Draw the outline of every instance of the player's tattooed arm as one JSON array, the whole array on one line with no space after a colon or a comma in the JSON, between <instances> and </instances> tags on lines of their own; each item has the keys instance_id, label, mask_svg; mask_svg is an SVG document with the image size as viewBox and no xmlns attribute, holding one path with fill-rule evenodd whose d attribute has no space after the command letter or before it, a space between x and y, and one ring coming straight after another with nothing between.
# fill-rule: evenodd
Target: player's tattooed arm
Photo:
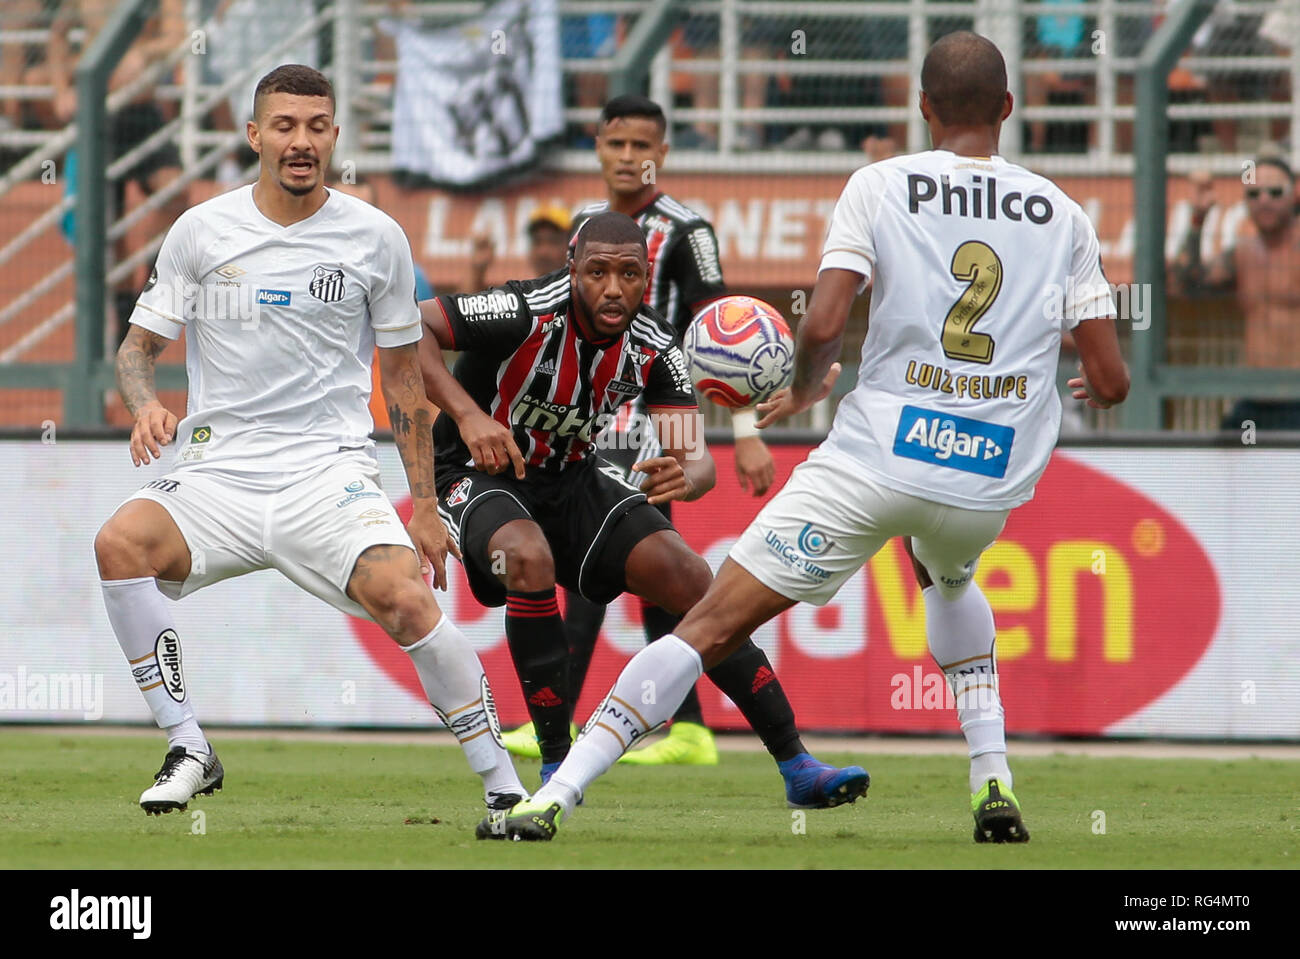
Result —
<instances>
[{"instance_id":1,"label":"player's tattooed arm","mask_svg":"<svg viewBox=\"0 0 1300 959\"><path fill-rule=\"evenodd\" d=\"M172 441L178 421L175 415L163 407L156 394L155 383L155 371L156 361L168 342L165 338L133 323L118 352L116 362L117 385L125 406L135 419L130 445L133 464L140 466L161 458L161 448Z\"/></svg>"},{"instance_id":2,"label":"player's tattooed arm","mask_svg":"<svg viewBox=\"0 0 1300 959\"><path fill-rule=\"evenodd\" d=\"M412 497L417 506L436 507L432 437L434 409L424 391L415 344L380 350L381 380L391 426L407 476Z\"/></svg>"},{"instance_id":3,"label":"player's tattooed arm","mask_svg":"<svg viewBox=\"0 0 1300 959\"><path fill-rule=\"evenodd\" d=\"M126 337L118 351L116 361L116 375L119 392L127 409L133 416L137 416L142 408L158 401L155 388L155 369L157 359L167 344L168 339L132 323Z\"/></svg>"},{"instance_id":4,"label":"player's tattooed arm","mask_svg":"<svg viewBox=\"0 0 1300 959\"><path fill-rule=\"evenodd\" d=\"M406 526L419 556L422 576L433 570L435 588L446 589L445 557L448 552L460 559L460 554L437 513L432 432L435 410L424 392L416 344L408 344L400 347L380 349L381 381L397 446L406 474L413 502L413 515Z\"/></svg>"}]
</instances>

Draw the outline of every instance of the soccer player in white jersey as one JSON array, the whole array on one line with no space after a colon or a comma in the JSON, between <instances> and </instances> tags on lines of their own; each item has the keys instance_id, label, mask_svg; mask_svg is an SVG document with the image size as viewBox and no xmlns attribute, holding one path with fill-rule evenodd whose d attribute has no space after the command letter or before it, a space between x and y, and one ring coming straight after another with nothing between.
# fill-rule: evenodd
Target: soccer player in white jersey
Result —
<instances>
[{"instance_id":1,"label":"soccer player in white jersey","mask_svg":"<svg viewBox=\"0 0 1300 959\"><path fill-rule=\"evenodd\" d=\"M361 200L325 189L324 177L336 139L333 90L325 76L308 67L286 64L260 80L247 133L262 166L257 184L218 196L185 212L168 232L117 359L118 388L135 421L129 448L137 466L162 458L161 447L178 442L173 469L129 498L100 530L94 545L109 619L139 688L170 744L162 768L139 802L148 813L169 812L221 787L225 770L196 720L170 602L220 580L269 567L347 614L374 620L409 654L429 700L456 736L483 783L489 809L526 795L500 741L490 690L474 649L438 607L424 577L432 567L436 586L445 588L445 558L450 541L436 509L431 432L434 412L425 395L416 351L421 332L410 247L398 223ZM415 505L406 529L380 485L368 405L374 346L378 345L386 402ZM155 358L179 334L187 332L188 414L181 422L159 403L154 387ZM505 428L465 438L472 449L519 456Z\"/></svg>"},{"instance_id":2,"label":"soccer player in white jersey","mask_svg":"<svg viewBox=\"0 0 1300 959\"><path fill-rule=\"evenodd\" d=\"M549 784L512 811L504 827L512 839L550 839L583 790L639 736L668 718L690 685L764 623L800 601L823 605L891 536L905 536L923 589L929 650L952 684L971 760L969 781L977 842L1021 842L1029 839L1012 786L996 679L993 612L973 578L980 555L1001 531L1012 508L1030 499L1058 436L1061 408L1054 384L1061 331L1072 329L1084 375L1071 381L1074 396L1102 409L1125 399L1130 379L1118 347L1110 289L1101 271L1097 234L1078 205L1049 181L997 156L999 130L1013 108L1002 55L988 39L961 31L938 40L924 59L920 105L935 149L872 164L852 175L833 214L809 314L798 329L794 384L763 405L762 427L803 410L828 395L836 376L844 328L853 299L872 283L870 322L855 388L839 405L831 433L738 540L706 595L693 607L675 632L635 655ZM659 692L651 704L639 695L643 683Z\"/></svg>"}]
</instances>

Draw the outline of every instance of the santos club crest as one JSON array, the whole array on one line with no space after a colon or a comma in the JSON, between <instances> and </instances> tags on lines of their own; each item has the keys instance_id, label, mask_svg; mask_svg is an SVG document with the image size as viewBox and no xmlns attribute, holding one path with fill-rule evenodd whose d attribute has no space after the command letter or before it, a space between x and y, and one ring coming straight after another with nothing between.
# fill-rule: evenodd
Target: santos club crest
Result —
<instances>
[{"instance_id":1,"label":"santos club crest","mask_svg":"<svg viewBox=\"0 0 1300 959\"><path fill-rule=\"evenodd\" d=\"M335 302L341 300L344 294L344 277L342 269L330 270L322 266L315 266L313 277L309 285L309 293L324 302Z\"/></svg>"}]
</instances>

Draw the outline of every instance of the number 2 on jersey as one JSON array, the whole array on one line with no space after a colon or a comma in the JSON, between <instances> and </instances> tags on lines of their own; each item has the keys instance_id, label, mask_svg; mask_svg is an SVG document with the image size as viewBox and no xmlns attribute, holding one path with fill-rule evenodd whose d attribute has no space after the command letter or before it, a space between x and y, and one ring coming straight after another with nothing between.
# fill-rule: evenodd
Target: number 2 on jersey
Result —
<instances>
[{"instance_id":1,"label":"number 2 on jersey","mask_svg":"<svg viewBox=\"0 0 1300 959\"><path fill-rule=\"evenodd\" d=\"M970 284L950 309L945 319L941 341L945 355L952 359L990 363L996 342L987 334L972 332L974 327L990 307L999 294L1003 275L1002 263L996 253L985 242L973 240L962 243L955 251L950 269L953 276Z\"/></svg>"}]
</instances>

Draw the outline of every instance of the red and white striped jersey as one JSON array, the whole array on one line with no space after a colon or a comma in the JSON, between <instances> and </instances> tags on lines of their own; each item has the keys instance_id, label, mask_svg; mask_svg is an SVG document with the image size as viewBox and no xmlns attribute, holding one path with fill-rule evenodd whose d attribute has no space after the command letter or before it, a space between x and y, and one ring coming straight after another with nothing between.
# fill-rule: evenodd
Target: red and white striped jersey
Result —
<instances>
[{"instance_id":1,"label":"red and white striped jersey","mask_svg":"<svg viewBox=\"0 0 1300 959\"><path fill-rule=\"evenodd\" d=\"M452 373L481 409L511 428L529 469L557 472L590 456L595 438L614 421L620 407L642 395L650 408L696 409L696 402L685 360L670 326L652 307L642 306L624 334L607 340L587 340L573 320L570 279L567 266L535 280L513 281L477 294L437 296L436 301L446 318L454 349L461 352ZM433 426L437 464L472 465L472 458L454 421L444 412Z\"/></svg>"}]
</instances>

